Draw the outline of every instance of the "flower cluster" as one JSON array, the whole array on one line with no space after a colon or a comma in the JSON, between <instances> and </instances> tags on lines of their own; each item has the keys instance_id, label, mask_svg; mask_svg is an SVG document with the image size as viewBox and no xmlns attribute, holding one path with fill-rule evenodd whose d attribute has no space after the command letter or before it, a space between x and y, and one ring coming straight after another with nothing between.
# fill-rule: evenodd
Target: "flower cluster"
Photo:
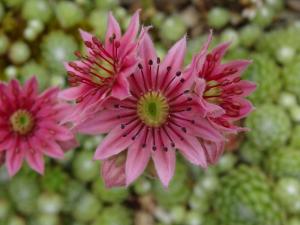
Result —
<instances>
[{"instance_id":1,"label":"flower cluster","mask_svg":"<svg viewBox=\"0 0 300 225\"><path fill-rule=\"evenodd\" d=\"M61 144L67 141L72 144L73 132L92 135L106 135L96 150L94 159L102 161L102 175L107 187L128 186L140 176L146 168L153 165L157 175L166 188L174 174L177 152L181 153L191 163L204 168L217 162L224 149L227 134L246 130L235 125L235 121L247 116L253 107L249 101L245 99L255 88L255 84L241 79L241 74L250 63L246 60L239 60L223 64L222 59L230 43L221 44L210 52L208 48L212 38L212 33L203 47L188 66L183 66L186 49L186 36L173 45L163 60L158 57L149 33L149 27L140 27L138 10L133 16L126 32L122 35L119 25L111 13L109 14L107 34L103 43L90 33L80 30L86 49L86 53L76 52L78 60L65 63L71 87L59 93L57 89L51 89L38 96L35 78L28 81L22 89L15 79L8 84L1 84L0 113L0 151L6 152L5 159L10 175L14 175L19 169L24 156L32 168L41 173L43 172L42 153L54 157L62 157Z\"/></svg>"}]
</instances>

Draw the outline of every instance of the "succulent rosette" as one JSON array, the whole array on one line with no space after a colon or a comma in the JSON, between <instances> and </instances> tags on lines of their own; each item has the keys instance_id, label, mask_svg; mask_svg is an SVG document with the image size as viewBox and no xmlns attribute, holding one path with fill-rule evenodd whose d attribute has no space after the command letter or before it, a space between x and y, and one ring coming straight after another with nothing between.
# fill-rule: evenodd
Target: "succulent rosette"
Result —
<instances>
[{"instance_id":1,"label":"succulent rosette","mask_svg":"<svg viewBox=\"0 0 300 225\"><path fill-rule=\"evenodd\" d=\"M44 174L44 163L43 156L46 155L53 158L61 159L64 155L64 150L72 148L77 144L72 132L62 122L64 119L72 110L71 106L60 101L57 98L59 92L59 88L50 88L41 93L38 93L38 84L36 78L32 76L22 87L18 81L14 79L7 83L0 83L0 155L5 154L5 163L10 176L14 176L20 169L25 159L31 168L41 174Z\"/></svg>"}]
</instances>

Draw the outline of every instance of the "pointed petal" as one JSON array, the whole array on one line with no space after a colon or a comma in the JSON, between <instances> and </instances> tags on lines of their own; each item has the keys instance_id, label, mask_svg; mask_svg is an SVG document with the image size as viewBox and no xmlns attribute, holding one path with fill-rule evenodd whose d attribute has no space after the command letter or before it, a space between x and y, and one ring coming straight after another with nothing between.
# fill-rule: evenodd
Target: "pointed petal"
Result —
<instances>
[{"instance_id":1,"label":"pointed petal","mask_svg":"<svg viewBox=\"0 0 300 225\"><path fill-rule=\"evenodd\" d=\"M143 66L144 67L148 66L148 63L150 59L154 61L155 61L157 57L156 54L153 42L150 36L147 31L146 31L140 41L138 48L138 54L142 60Z\"/></svg>"},{"instance_id":2,"label":"pointed petal","mask_svg":"<svg viewBox=\"0 0 300 225\"><path fill-rule=\"evenodd\" d=\"M74 100L81 96L84 92L83 91L83 87L81 86L77 87L73 87L63 90L59 92L58 97L59 98L66 100Z\"/></svg>"},{"instance_id":3,"label":"pointed petal","mask_svg":"<svg viewBox=\"0 0 300 225\"><path fill-rule=\"evenodd\" d=\"M37 172L42 175L44 174L44 169L45 169L43 156L41 152L37 151L31 152L33 151L28 150L26 154L26 159L30 167Z\"/></svg>"},{"instance_id":4,"label":"pointed petal","mask_svg":"<svg viewBox=\"0 0 300 225\"><path fill-rule=\"evenodd\" d=\"M94 159L98 160L102 160L106 159L123 151L132 143L131 137L128 135L124 137L123 135L128 132L128 128L123 129L119 126L117 126L108 134L100 144L96 150L95 154Z\"/></svg>"},{"instance_id":5,"label":"pointed petal","mask_svg":"<svg viewBox=\"0 0 300 225\"><path fill-rule=\"evenodd\" d=\"M142 149L141 146L141 139L142 141L141 137L140 139L136 141L133 145L130 146L127 152L126 169L126 186L130 185L130 184L138 178L143 172L148 164L148 162L150 158L150 153L149 149Z\"/></svg>"},{"instance_id":6,"label":"pointed petal","mask_svg":"<svg viewBox=\"0 0 300 225\"><path fill-rule=\"evenodd\" d=\"M26 81L24 85L24 93L27 98L29 98L37 95L38 93L38 82L36 77L34 75L33 77Z\"/></svg>"},{"instance_id":7,"label":"pointed petal","mask_svg":"<svg viewBox=\"0 0 300 225\"><path fill-rule=\"evenodd\" d=\"M61 159L64 157L64 153L60 146L55 142L51 140L47 140L43 138L45 137L38 137L38 135L36 135L29 139L29 141L31 146L38 146L39 150L48 156L57 159Z\"/></svg>"},{"instance_id":8,"label":"pointed petal","mask_svg":"<svg viewBox=\"0 0 300 225\"><path fill-rule=\"evenodd\" d=\"M162 89L166 88L167 85L171 79L175 76L176 72L181 71L182 71L182 66L186 50L186 36L185 36L181 39L171 48L166 56L163 61L161 67L161 74L163 74L158 81L159 87ZM169 73L168 71L168 67L170 67Z\"/></svg>"},{"instance_id":9,"label":"pointed petal","mask_svg":"<svg viewBox=\"0 0 300 225\"><path fill-rule=\"evenodd\" d=\"M91 42L92 41L93 35L88 32L85 31L81 29L79 29L79 30L81 37L84 41L84 42L89 41Z\"/></svg>"},{"instance_id":10,"label":"pointed petal","mask_svg":"<svg viewBox=\"0 0 300 225\"><path fill-rule=\"evenodd\" d=\"M176 43L173 46L168 52L162 63L162 70L165 71L168 66L171 66L171 69L170 74L174 75L177 71L181 71L181 67L182 67L185 55L186 49L186 36L185 36Z\"/></svg>"},{"instance_id":11,"label":"pointed petal","mask_svg":"<svg viewBox=\"0 0 300 225\"><path fill-rule=\"evenodd\" d=\"M227 112L225 115L223 115L224 118L233 121L239 120L246 117L247 115L253 111L254 107L250 101L246 99L242 98L236 98L232 99L232 102L236 103L240 105L240 107L238 115L229 115L231 114Z\"/></svg>"},{"instance_id":12,"label":"pointed petal","mask_svg":"<svg viewBox=\"0 0 300 225\"><path fill-rule=\"evenodd\" d=\"M220 64L223 57L227 51L231 43L232 42L227 42L219 44L216 48L213 49L211 53L216 61L216 65L219 65Z\"/></svg>"},{"instance_id":13,"label":"pointed petal","mask_svg":"<svg viewBox=\"0 0 300 225\"><path fill-rule=\"evenodd\" d=\"M180 136L176 133L173 131L169 129L169 132L172 136L176 144L176 148L180 149L179 150L187 160L196 165L199 165L205 168L207 167L207 163L205 154L201 145L197 138L193 136L183 134Z\"/></svg>"},{"instance_id":14,"label":"pointed petal","mask_svg":"<svg viewBox=\"0 0 300 225\"><path fill-rule=\"evenodd\" d=\"M112 13L113 12L109 12L108 18L107 33L106 31L105 45L108 46L109 46L110 42L110 39L114 34L118 40L121 36L121 30L119 25Z\"/></svg>"},{"instance_id":15,"label":"pointed petal","mask_svg":"<svg viewBox=\"0 0 300 225\"><path fill-rule=\"evenodd\" d=\"M195 121L194 123L188 122L190 121L185 121L174 118L174 121L181 126L186 128L186 132L192 136L194 136L193 135L206 140L215 141L220 141L224 139L222 134L214 127L212 125L207 119L208 118L203 118L199 116L193 121Z\"/></svg>"},{"instance_id":16,"label":"pointed petal","mask_svg":"<svg viewBox=\"0 0 300 225\"><path fill-rule=\"evenodd\" d=\"M16 153L13 149L9 149L11 150L6 151L6 155L5 158L6 162L6 166L8 171L9 176L12 177L19 171L21 167L23 162L24 154L21 152Z\"/></svg>"},{"instance_id":17,"label":"pointed petal","mask_svg":"<svg viewBox=\"0 0 300 225\"><path fill-rule=\"evenodd\" d=\"M66 152L69 150L72 150L79 146L79 143L76 138L72 138L72 139L64 141L58 141L58 143L65 153Z\"/></svg>"},{"instance_id":18,"label":"pointed petal","mask_svg":"<svg viewBox=\"0 0 300 225\"><path fill-rule=\"evenodd\" d=\"M8 149L6 152L5 158L6 162L6 166L8 171L9 176L12 177L19 171L22 165L24 157L24 149L19 146L20 141L17 137L14 141L12 148Z\"/></svg>"},{"instance_id":19,"label":"pointed petal","mask_svg":"<svg viewBox=\"0 0 300 225\"><path fill-rule=\"evenodd\" d=\"M134 41L138 32L139 26L139 15L141 10L137 10L132 17L130 23L126 32L122 38L121 42L124 43L129 43Z\"/></svg>"},{"instance_id":20,"label":"pointed petal","mask_svg":"<svg viewBox=\"0 0 300 225\"><path fill-rule=\"evenodd\" d=\"M164 187L168 187L169 183L174 175L176 158L175 151L171 150L170 150L166 152L160 149L152 153L152 159L153 159L156 171Z\"/></svg>"},{"instance_id":21,"label":"pointed petal","mask_svg":"<svg viewBox=\"0 0 300 225\"><path fill-rule=\"evenodd\" d=\"M75 129L77 132L85 134L89 134L94 135L98 134L107 133L117 126L118 125L120 125L120 120L118 120L114 112L110 110L105 110L98 112L91 118L78 125Z\"/></svg>"},{"instance_id":22,"label":"pointed petal","mask_svg":"<svg viewBox=\"0 0 300 225\"><path fill-rule=\"evenodd\" d=\"M224 141L220 142L219 142L201 141L202 146L204 151L206 155L207 160L209 164L214 164L217 162L224 151L225 143Z\"/></svg>"},{"instance_id":23,"label":"pointed petal","mask_svg":"<svg viewBox=\"0 0 300 225\"><path fill-rule=\"evenodd\" d=\"M101 165L101 174L104 180L105 186L108 188L125 186L126 182L125 169L125 160L119 158L125 156L121 155L117 155L103 161Z\"/></svg>"}]
</instances>

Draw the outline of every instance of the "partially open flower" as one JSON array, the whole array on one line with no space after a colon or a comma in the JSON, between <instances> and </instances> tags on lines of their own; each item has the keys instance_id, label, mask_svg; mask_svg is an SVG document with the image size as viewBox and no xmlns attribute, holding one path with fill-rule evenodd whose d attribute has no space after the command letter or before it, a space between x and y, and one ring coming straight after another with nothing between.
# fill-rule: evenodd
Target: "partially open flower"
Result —
<instances>
[{"instance_id":1,"label":"partially open flower","mask_svg":"<svg viewBox=\"0 0 300 225\"><path fill-rule=\"evenodd\" d=\"M122 36L119 25L111 13L109 14L108 23L108 27L105 40L105 43L101 43L95 36L84 31L80 30L81 36L86 47L87 53L86 55L81 54L79 51L74 54L78 57L77 61L66 63L65 66L68 73L68 78L69 82L72 87L62 92L61 97L67 100L72 100L77 103L74 111L70 116L70 120L77 123L86 118L90 113L95 111L107 97L111 96L121 100L129 96L129 88L127 78L133 71L135 69L137 61L136 52L136 38L139 28L139 10L133 16L131 21L125 34Z\"/></svg>"},{"instance_id":2,"label":"partially open flower","mask_svg":"<svg viewBox=\"0 0 300 225\"><path fill-rule=\"evenodd\" d=\"M71 112L70 106L58 101L57 97L59 90L56 88L51 88L40 94L38 92L38 85L35 77L33 77L22 87L17 80L11 80L8 84L0 83L0 153L5 155L5 160L9 175L14 176L20 169L25 158L31 168L41 174L44 172L44 167L43 154L55 158L61 158L65 155L61 146L74 147L76 143L72 133L67 127L61 124L61 122L67 114Z\"/></svg>"},{"instance_id":3,"label":"partially open flower","mask_svg":"<svg viewBox=\"0 0 300 225\"><path fill-rule=\"evenodd\" d=\"M131 94L127 99L108 98L103 105L103 109L98 112L91 118L77 127L79 132L90 134L109 133L95 151L95 159L104 160L105 164L116 165L108 162L116 162L120 153L127 157L119 163L118 169L108 170L103 167L103 176L108 186L121 185L122 181L127 185L133 182L144 170L152 158L157 174L164 186L168 186L174 172L177 149L190 162L205 168L216 160L223 149L224 140L222 135L210 123L204 116L203 109L194 95L190 87L193 80L189 73L181 73L186 47L186 38L184 37L173 46L163 61L158 58L149 35L145 33L141 39L138 51L141 61L128 79ZM125 174L126 179L116 182Z\"/></svg>"},{"instance_id":4,"label":"partially open flower","mask_svg":"<svg viewBox=\"0 0 300 225\"><path fill-rule=\"evenodd\" d=\"M256 87L254 83L241 79L241 74L252 61L246 60L237 60L222 64L222 59L228 48L231 43L223 43L218 46L209 53L208 48L212 38L212 34L210 34L208 40L198 54L194 57L192 62L188 67L188 72L195 74L201 81L205 83L204 89L201 90L202 94L199 100L205 108L210 109L214 108L215 112L219 112L219 113L207 115L211 122L213 122L215 126L224 131L238 131L244 129L234 125L233 122L245 117L252 111L253 107L250 101L246 100L245 97L252 93Z\"/></svg>"}]
</instances>

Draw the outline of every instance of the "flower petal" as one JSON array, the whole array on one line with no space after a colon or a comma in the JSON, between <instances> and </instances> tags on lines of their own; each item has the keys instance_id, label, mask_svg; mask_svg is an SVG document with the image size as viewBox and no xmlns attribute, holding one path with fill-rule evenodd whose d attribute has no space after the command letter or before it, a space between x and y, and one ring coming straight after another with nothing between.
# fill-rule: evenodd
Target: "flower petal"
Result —
<instances>
[{"instance_id":1,"label":"flower petal","mask_svg":"<svg viewBox=\"0 0 300 225\"><path fill-rule=\"evenodd\" d=\"M12 177L19 171L22 165L24 157L24 149L20 147L19 143L20 143L19 137L18 139L17 137L14 141L12 148L8 149L6 152L5 158L6 162L6 166L8 171L9 176Z\"/></svg>"},{"instance_id":2,"label":"flower petal","mask_svg":"<svg viewBox=\"0 0 300 225\"><path fill-rule=\"evenodd\" d=\"M206 155L207 160L209 164L214 164L217 162L224 151L225 141L219 142L201 141L202 146L204 151Z\"/></svg>"},{"instance_id":3,"label":"flower petal","mask_svg":"<svg viewBox=\"0 0 300 225\"><path fill-rule=\"evenodd\" d=\"M111 157L103 161L101 165L101 174L104 180L105 186L108 188L125 186L126 182L125 169L125 160L119 159L119 157L125 157L122 155L118 155Z\"/></svg>"},{"instance_id":4,"label":"flower petal","mask_svg":"<svg viewBox=\"0 0 300 225\"><path fill-rule=\"evenodd\" d=\"M111 92L111 96L117 98L117 99L122 100L130 96L129 88L129 84L126 78L123 78L123 74L119 74L117 77L115 82L112 88Z\"/></svg>"},{"instance_id":5,"label":"flower petal","mask_svg":"<svg viewBox=\"0 0 300 225\"><path fill-rule=\"evenodd\" d=\"M122 38L121 41L122 43L126 43L126 44L130 43L134 41L138 32L139 26L139 15L141 10L137 10L132 17L130 23L126 32Z\"/></svg>"},{"instance_id":6,"label":"flower petal","mask_svg":"<svg viewBox=\"0 0 300 225\"><path fill-rule=\"evenodd\" d=\"M167 137L162 133L162 137L163 138L159 139L158 133L156 131L156 140L160 141L157 141L157 149L156 151L152 151L152 157L156 171L164 187L168 187L169 184L174 174L176 161L176 152L172 149L165 151L162 149L165 144L166 143L161 143L161 141L163 142L165 141Z\"/></svg>"},{"instance_id":7,"label":"flower petal","mask_svg":"<svg viewBox=\"0 0 300 225\"><path fill-rule=\"evenodd\" d=\"M186 36L185 36L176 43L174 45L168 52L162 63L160 71L161 71L161 74L165 74L159 79L159 83L161 88L166 87L170 80L175 76L176 72L181 71L185 55L186 49ZM166 71L168 71L168 67L170 68L169 72Z\"/></svg>"},{"instance_id":8,"label":"flower petal","mask_svg":"<svg viewBox=\"0 0 300 225\"><path fill-rule=\"evenodd\" d=\"M37 149L37 146L31 146L32 150L28 145L28 148L25 150L26 152L25 156L28 163L31 168L37 172L42 175L44 174L44 169L45 169L43 156L41 152Z\"/></svg>"},{"instance_id":9,"label":"flower petal","mask_svg":"<svg viewBox=\"0 0 300 225\"><path fill-rule=\"evenodd\" d=\"M80 86L78 87L73 87L63 90L59 92L58 97L65 100L74 100L81 96L84 92L84 87Z\"/></svg>"},{"instance_id":10,"label":"flower petal","mask_svg":"<svg viewBox=\"0 0 300 225\"><path fill-rule=\"evenodd\" d=\"M26 81L24 85L24 95L28 98L35 96L38 94L38 82L36 77L34 75L33 77Z\"/></svg>"},{"instance_id":11,"label":"flower petal","mask_svg":"<svg viewBox=\"0 0 300 225\"><path fill-rule=\"evenodd\" d=\"M142 149L141 144L142 139L140 137L139 140L135 140L134 144L130 146L127 152L126 169L126 186L130 185L130 184L138 178L143 172L148 164L148 162L150 158L150 151L152 150L146 149Z\"/></svg>"},{"instance_id":12,"label":"flower petal","mask_svg":"<svg viewBox=\"0 0 300 225\"><path fill-rule=\"evenodd\" d=\"M79 29L79 30L81 37L82 38L84 42L89 41L91 42L93 37L93 35L92 34L81 29Z\"/></svg>"},{"instance_id":13,"label":"flower petal","mask_svg":"<svg viewBox=\"0 0 300 225\"><path fill-rule=\"evenodd\" d=\"M112 13L113 12L109 12L108 19L107 29L105 41L105 45L107 48L110 44L110 39L114 34L116 37L116 39L120 39L121 35L121 30L119 25Z\"/></svg>"},{"instance_id":14,"label":"flower petal","mask_svg":"<svg viewBox=\"0 0 300 225\"><path fill-rule=\"evenodd\" d=\"M102 160L106 159L123 151L132 143L131 137L128 135L124 137L123 135L128 132L128 128L123 129L119 126L117 126L108 134L100 144L96 150L95 154L94 159L98 160Z\"/></svg>"},{"instance_id":15,"label":"flower petal","mask_svg":"<svg viewBox=\"0 0 300 225\"><path fill-rule=\"evenodd\" d=\"M118 125L120 125L120 122L115 115L115 112L108 110L105 110L98 112L91 118L87 120L75 127L75 130L80 133L87 134L95 135L98 134L107 133L117 126Z\"/></svg>"}]
</instances>

